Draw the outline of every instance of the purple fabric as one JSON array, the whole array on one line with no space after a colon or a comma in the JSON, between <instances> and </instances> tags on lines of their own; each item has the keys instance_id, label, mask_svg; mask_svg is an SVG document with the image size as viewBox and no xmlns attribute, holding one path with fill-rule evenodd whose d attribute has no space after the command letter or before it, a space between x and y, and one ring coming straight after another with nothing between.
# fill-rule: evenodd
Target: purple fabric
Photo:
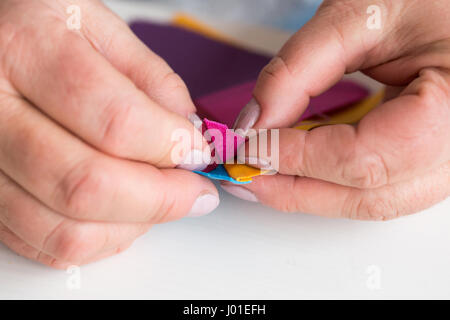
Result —
<instances>
[{"instance_id":1,"label":"purple fabric","mask_svg":"<svg viewBox=\"0 0 450 320\"><path fill-rule=\"evenodd\" d=\"M252 91L255 85L255 81L251 81L243 84L232 87L228 89L222 90L195 100L196 107L201 111L202 115L210 119L217 120L225 124L229 127L233 126L234 122L242 108L248 103L252 96ZM367 89L351 81L342 81L323 94L315 98L312 98L308 108L299 120L307 119L313 116L325 114L357 102L367 97L369 93Z\"/></svg>"},{"instance_id":2,"label":"purple fabric","mask_svg":"<svg viewBox=\"0 0 450 320\"><path fill-rule=\"evenodd\" d=\"M270 57L250 52L227 44L212 40L199 34L174 26L137 21L131 24L131 28L138 37L150 48L168 62L168 63L180 76L185 82L190 91L191 95L194 99L242 83L256 79L261 69L270 61Z\"/></svg>"},{"instance_id":3,"label":"purple fabric","mask_svg":"<svg viewBox=\"0 0 450 320\"><path fill-rule=\"evenodd\" d=\"M370 93L368 89L355 82L346 80L342 80L330 89L319 96L311 99L308 107L299 120L304 120L312 117L329 113L358 102L368 97Z\"/></svg>"},{"instance_id":4,"label":"purple fabric","mask_svg":"<svg viewBox=\"0 0 450 320\"><path fill-rule=\"evenodd\" d=\"M198 108L199 115L225 124L232 128L233 123L240 111L251 98L251 93L260 70L270 61L270 57L250 52L227 44L212 40L199 34L174 26L143 22L135 22L130 25L137 36L156 53L166 60L185 82ZM346 81L342 81L321 96L312 99L310 105L301 119L305 119L315 115L319 115L351 104L363 99L368 95L368 91L356 83Z\"/></svg>"}]
</instances>

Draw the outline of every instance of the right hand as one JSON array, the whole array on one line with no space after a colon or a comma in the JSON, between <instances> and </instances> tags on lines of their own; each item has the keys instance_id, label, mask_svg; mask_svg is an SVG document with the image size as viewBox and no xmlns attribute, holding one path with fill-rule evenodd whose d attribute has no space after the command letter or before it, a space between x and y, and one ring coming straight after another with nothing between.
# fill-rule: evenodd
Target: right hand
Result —
<instances>
[{"instance_id":1,"label":"right hand","mask_svg":"<svg viewBox=\"0 0 450 320\"><path fill-rule=\"evenodd\" d=\"M224 189L241 198L262 203L283 211L302 212L324 216L368 220L387 220L425 210L450 196L450 11L448 1L398 0L325 0L314 17L291 38L272 61L261 73L253 93L254 99L242 112L236 127L245 130L249 128L282 128L279 133L279 175L257 177L252 184L241 186L226 185ZM359 70L390 87L387 101L370 112L356 125L335 125L321 126L309 131L290 129L307 108L310 98L321 94L348 73ZM369 9L379 9L379 28L375 25L370 26ZM247 160L256 158L260 155L256 149L246 154ZM261 164L268 163L267 152L259 158Z\"/></svg>"},{"instance_id":2,"label":"right hand","mask_svg":"<svg viewBox=\"0 0 450 320\"><path fill-rule=\"evenodd\" d=\"M119 252L127 247L154 224L170 221L184 217L207 214L219 204L216 187L206 179L188 171L178 169L170 154L175 144L170 140L174 129L185 129L194 136L195 128L186 118L196 111L185 85L163 60L152 52L134 36L126 24L96 0L78 0L82 12L81 31L70 31L67 26L67 8L72 4L65 0L2 0L0 4L0 146L0 241L19 254L57 268L84 264Z\"/></svg>"}]
</instances>

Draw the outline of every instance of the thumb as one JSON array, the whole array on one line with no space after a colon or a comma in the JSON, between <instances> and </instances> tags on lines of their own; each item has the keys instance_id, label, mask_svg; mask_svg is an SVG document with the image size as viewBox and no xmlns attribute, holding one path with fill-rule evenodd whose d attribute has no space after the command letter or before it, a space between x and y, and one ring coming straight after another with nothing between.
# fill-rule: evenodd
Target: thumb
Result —
<instances>
[{"instance_id":1,"label":"thumb","mask_svg":"<svg viewBox=\"0 0 450 320\"><path fill-rule=\"evenodd\" d=\"M291 126L296 122L308 106L310 98L321 94L342 78L346 72L351 72L380 63L379 59L370 61L368 54L382 41L382 35L387 34L387 8L380 3L374 10L374 0L343 0L341 1L325 1L313 18L288 41L274 59L262 70L253 93L254 98L243 110L236 123L235 127L246 131L251 128L270 128ZM369 27L372 9L378 15L373 18L379 18L383 23L381 29L374 29ZM396 1L389 6L389 13L397 5Z\"/></svg>"}]
</instances>

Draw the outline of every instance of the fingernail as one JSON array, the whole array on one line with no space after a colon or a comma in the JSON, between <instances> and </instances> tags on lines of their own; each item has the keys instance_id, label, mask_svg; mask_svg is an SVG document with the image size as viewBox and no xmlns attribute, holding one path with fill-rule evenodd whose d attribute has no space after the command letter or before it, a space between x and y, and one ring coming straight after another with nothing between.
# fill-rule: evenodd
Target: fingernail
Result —
<instances>
[{"instance_id":1,"label":"fingernail","mask_svg":"<svg viewBox=\"0 0 450 320\"><path fill-rule=\"evenodd\" d=\"M245 157L245 162L249 164L254 165L265 167L269 167L270 165L270 163L264 159L253 157L247 157L246 159Z\"/></svg>"},{"instance_id":2,"label":"fingernail","mask_svg":"<svg viewBox=\"0 0 450 320\"><path fill-rule=\"evenodd\" d=\"M262 169L270 171L274 170L271 165L270 162L262 158L250 157L246 157L244 161L246 163L250 165L251 166L255 166Z\"/></svg>"},{"instance_id":3,"label":"fingernail","mask_svg":"<svg viewBox=\"0 0 450 320\"><path fill-rule=\"evenodd\" d=\"M234 127L234 129L239 129L243 130L244 134L247 134L249 129L251 129L255 124L259 118L261 112L261 108L257 102L253 97L252 99L244 108L241 112L236 121Z\"/></svg>"},{"instance_id":4,"label":"fingernail","mask_svg":"<svg viewBox=\"0 0 450 320\"><path fill-rule=\"evenodd\" d=\"M253 192L240 186L231 185L227 185L221 184L221 188L225 191L234 196L243 200L257 203L258 202L259 202L257 198L254 194Z\"/></svg>"},{"instance_id":5,"label":"fingernail","mask_svg":"<svg viewBox=\"0 0 450 320\"><path fill-rule=\"evenodd\" d=\"M176 168L181 169L192 171L203 171L211 162L211 153L208 148L205 152L201 152L200 150L195 149L190 151L189 151L185 157Z\"/></svg>"},{"instance_id":6,"label":"fingernail","mask_svg":"<svg viewBox=\"0 0 450 320\"><path fill-rule=\"evenodd\" d=\"M188 152L183 160L179 164L177 167L179 169L183 169L191 171L202 171L210 165L211 161L211 152L209 148L205 146L205 150L203 152L197 149L192 150ZM200 118L196 113L191 113L188 117L188 119L201 134L202 132L202 126L203 122ZM194 139L197 138L194 134Z\"/></svg>"},{"instance_id":7,"label":"fingernail","mask_svg":"<svg viewBox=\"0 0 450 320\"><path fill-rule=\"evenodd\" d=\"M188 120L201 132L201 129L203 122L200 118L196 113L193 113L188 116Z\"/></svg>"},{"instance_id":8,"label":"fingernail","mask_svg":"<svg viewBox=\"0 0 450 320\"><path fill-rule=\"evenodd\" d=\"M203 195L202 195L197 198L193 206L187 216L188 217L200 217L206 215L210 213L217 208L220 202L219 197L215 195L208 193Z\"/></svg>"}]
</instances>

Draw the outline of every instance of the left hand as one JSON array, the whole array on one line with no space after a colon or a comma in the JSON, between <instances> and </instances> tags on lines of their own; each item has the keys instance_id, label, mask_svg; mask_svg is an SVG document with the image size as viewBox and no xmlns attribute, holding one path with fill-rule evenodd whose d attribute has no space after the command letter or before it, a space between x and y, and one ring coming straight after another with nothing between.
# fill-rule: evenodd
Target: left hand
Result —
<instances>
[{"instance_id":1,"label":"left hand","mask_svg":"<svg viewBox=\"0 0 450 320\"><path fill-rule=\"evenodd\" d=\"M196 111L185 85L164 60L149 49L133 34L129 27L98 0L0 0L0 251L2 243L18 254L52 267L64 269L72 265L82 265L117 254L127 248L152 225L210 213L219 203L216 187L208 180L187 170L207 165L193 162L189 154L211 154L206 142L194 144L195 135L202 136L186 118ZM68 13L72 3L76 3L79 11L79 25L69 26ZM192 138L172 139L177 132Z\"/></svg>"}]
</instances>

